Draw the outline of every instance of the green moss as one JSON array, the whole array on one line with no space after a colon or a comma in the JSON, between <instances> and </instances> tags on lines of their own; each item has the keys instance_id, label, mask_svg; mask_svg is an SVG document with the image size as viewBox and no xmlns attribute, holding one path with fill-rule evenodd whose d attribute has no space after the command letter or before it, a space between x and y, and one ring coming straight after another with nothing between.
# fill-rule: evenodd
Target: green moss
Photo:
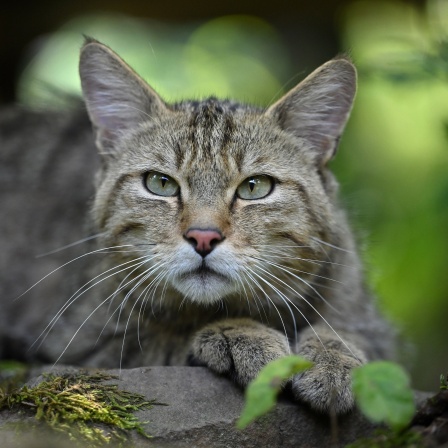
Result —
<instances>
[{"instance_id":1,"label":"green moss","mask_svg":"<svg viewBox=\"0 0 448 448\"><path fill-rule=\"evenodd\" d=\"M19 362L14 361L10 360L2 360L0 363L0 391L3 391L4 394L9 393L18 388L25 383L29 368L28 366Z\"/></svg>"},{"instance_id":2,"label":"green moss","mask_svg":"<svg viewBox=\"0 0 448 448\"><path fill-rule=\"evenodd\" d=\"M422 438L420 434L411 430L400 431L396 431L389 428L384 429L377 429L371 437L360 439L353 443L346 446L346 448L422 448L423 446Z\"/></svg>"},{"instance_id":3,"label":"green moss","mask_svg":"<svg viewBox=\"0 0 448 448\"><path fill-rule=\"evenodd\" d=\"M155 404L161 404L154 401L147 401L143 396L118 389L116 384L102 383L108 380L117 379L117 377L100 373L76 373L78 374L47 375L45 380L35 387L24 386L14 392L6 393L0 388L0 411L7 408L17 412L25 412L33 414L35 419L54 431L66 434L70 440L75 441L82 446L101 446L114 442L125 442L128 431L135 431L146 438L150 437L143 428L142 424L133 413L138 410L151 408Z\"/></svg>"}]
</instances>

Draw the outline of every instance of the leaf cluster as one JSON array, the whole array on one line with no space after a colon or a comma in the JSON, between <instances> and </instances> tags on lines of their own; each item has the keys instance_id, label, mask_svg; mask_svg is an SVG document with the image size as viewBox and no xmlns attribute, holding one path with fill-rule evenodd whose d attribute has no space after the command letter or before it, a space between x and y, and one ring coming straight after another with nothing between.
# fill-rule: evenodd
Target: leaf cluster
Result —
<instances>
[{"instance_id":1,"label":"leaf cluster","mask_svg":"<svg viewBox=\"0 0 448 448\"><path fill-rule=\"evenodd\" d=\"M312 367L313 363L299 356L291 355L273 361L266 365L260 372L257 378L250 383L246 391L246 403L242 413L237 423L238 429L243 429L257 418L269 412L275 405L277 396L285 382L295 374L308 369Z\"/></svg>"}]
</instances>

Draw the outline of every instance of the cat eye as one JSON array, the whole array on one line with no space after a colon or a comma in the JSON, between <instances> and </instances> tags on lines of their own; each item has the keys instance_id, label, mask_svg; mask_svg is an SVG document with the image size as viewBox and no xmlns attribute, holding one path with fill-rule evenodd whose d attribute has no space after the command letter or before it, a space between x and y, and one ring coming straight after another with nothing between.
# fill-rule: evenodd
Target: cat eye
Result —
<instances>
[{"instance_id":1,"label":"cat eye","mask_svg":"<svg viewBox=\"0 0 448 448\"><path fill-rule=\"evenodd\" d=\"M171 196L176 196L178 193L180 188L177 182L169 176L165 174L156 171L152 171L147 173L144 180L146 188L152 193L156 195L168 197Z\"/></svg>"},{"instance_id":2,"label":"cat eye","mask_svg":"<svg viewBox=\"0 0 448 448\"><path fill-rule=\"evenodd\" d=\"M264 198L266 196L271 192L274 184L274 182L272 178L266 175L257 175L249 177L242 182L238 187L236 191L237 196L242 199L247 200L252 200Z\"/></svg>"}]
</instances>

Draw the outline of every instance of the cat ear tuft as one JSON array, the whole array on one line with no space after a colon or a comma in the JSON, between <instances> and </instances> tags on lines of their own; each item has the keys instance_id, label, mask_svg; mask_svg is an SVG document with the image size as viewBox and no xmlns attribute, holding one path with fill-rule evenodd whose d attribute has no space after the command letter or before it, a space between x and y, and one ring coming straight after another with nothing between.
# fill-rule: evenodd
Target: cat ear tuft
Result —
<instances>
[{"instance_id":1,"label":"cat ear tuft","mask_svg":"<svg viewBox=\"0 0 448 448\"><path fill-rule=\"evenodd\" d=\"M347 59L342 58L329 61L316 70L278 101L269 108L266 113L277 120L281 128L299 138L303 138L310 143L320 165L324 165L333 157L336 152L339 139L343 131L351 110L356 91L357 78L355 66Z\"/></svg>"},{"instance_id":2,"label":"cat ear tuft","mask_svg":"<svg viewBox=\"0 0 448 448\"><path fill-rule=\"evenodd\" d=\"M115 53L105 45L87 36L81 51L79 68L83 95L90 118L95 128L97 136L97 145L104 153L113 150L114 143L123 132L136 127L143 122L160 115L167 111L167 107L154 90L140 77Z\"/></svg>"}]
</instances>

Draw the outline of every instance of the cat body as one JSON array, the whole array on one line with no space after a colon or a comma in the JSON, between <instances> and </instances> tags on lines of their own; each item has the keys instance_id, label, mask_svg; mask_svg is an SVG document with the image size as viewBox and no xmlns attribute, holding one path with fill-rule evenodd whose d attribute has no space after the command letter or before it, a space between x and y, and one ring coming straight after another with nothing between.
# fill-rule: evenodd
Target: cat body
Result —
<instances>
[{"instance_id":1,"label":"cat body","mask_svg":"<svg viewBox=\"0 0 448 448\"><path fill-rule=\"evenodd\" d=\"M350 370L367 361L392 355L392 331L379 315L363 281L362 268L347 220L337 201L337 183L327 167L349 115L356 88L356 71L350 62L342 58L328 62L266 110L226 100L209 99L168 105L106 45L88 39L81 51L80 72L84 98L100 156L95 177L95 193L90 204L87 222L80 237L93 236L82 244L85 255L54 272L43 283L55 276L58 290L52 297L54 308L39 338L38 322L29 325L28 337L41 359L87 365L132 367L146 365L204 365L245 387L267 362L290 353L299 353L315 363L314 368L291 379L294 396L319 411L345 412L353 407ZM91 175L96 165L86 151L80 176L67 183L73 189ZM84 124L79 137L87 148L94 146ZM77 229L84 212L82 205L72 224ZM88 205L89 189L83 185L83 203ZM40 288L40 284L19 300L23 301ZM71 209L69 197L63 207ZM61 252L42 259L61 256Z\"/></svg>"}]
</instances>

